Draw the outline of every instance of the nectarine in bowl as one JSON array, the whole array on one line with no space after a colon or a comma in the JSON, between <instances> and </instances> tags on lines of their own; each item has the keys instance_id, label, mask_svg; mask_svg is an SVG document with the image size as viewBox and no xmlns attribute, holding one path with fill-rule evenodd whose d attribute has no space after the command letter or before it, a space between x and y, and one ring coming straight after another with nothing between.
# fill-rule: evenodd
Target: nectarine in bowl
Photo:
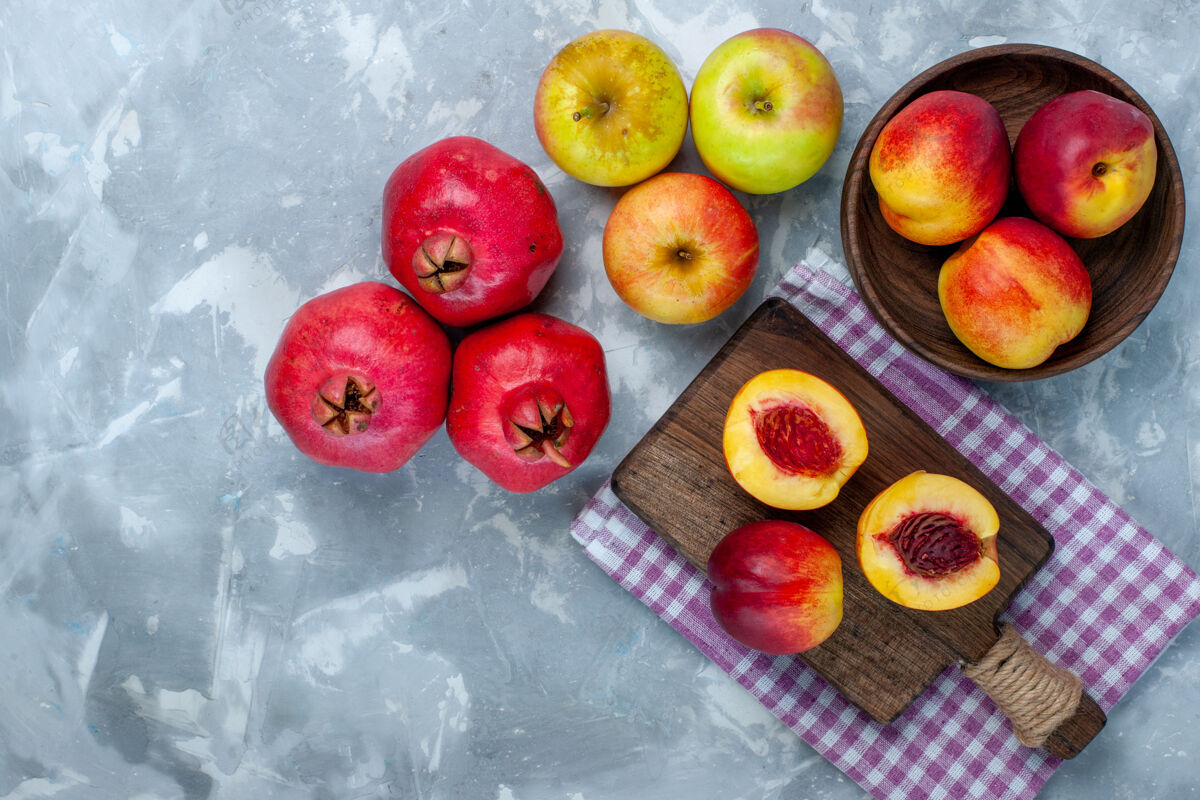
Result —
<instances>
[{"instance_id":1,"label":"nectarine in bowl","mask_svg":"<svg viewBox=\"0 0 1200 800\"><path fill-rule=\"evenodd\" d=\"M1062 374L1102 356L1129 335L1152 310L1169 281L1181 249L1185 210L1183 183L1177 158L1163 125L1143 98L1115 73L1082 56L1047 46L1005 43L958 54L922 72L898 90L867 125L850 159L841 200L841 229L847 265L859 293L879 323L906 348L942 369L969 378L992 381L1022 381ZM952 332L938 298L938 271L959 245L923 245L899 235L884 219L868 167L872 150L886 124L915 99L940 89L967 92L985 99L1001 114L1011 145L1028 119L1047 102L1072 91L1093 90L1121 99L1145 113L1153 125L1157 157L1153 187L1138 213L1114 231L1096 238L1066 238L1090 274L1093 295L1090 315L1083 330L1034 367L1008 368L985 361L965 346ZM1014 183L998 216L1033 216Z\"/></svg>"}]
</instances>

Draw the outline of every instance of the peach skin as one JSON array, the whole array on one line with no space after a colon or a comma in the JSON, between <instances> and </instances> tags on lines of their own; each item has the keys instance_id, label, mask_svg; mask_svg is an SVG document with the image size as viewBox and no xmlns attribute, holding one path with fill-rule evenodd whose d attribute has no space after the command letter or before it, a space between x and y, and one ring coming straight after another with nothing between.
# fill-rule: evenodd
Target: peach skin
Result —
<instances>
[{"instance_id":1,"label":"peach skin","mask_svg":"<svg viewBox=\"0 0 1200 800\"><path fill-rule=\"evenodd\" d=\"M1044 225L1025 217L1004 217L962 245L941 267L938 282L939 300L950 329L965 346L983 360L1006 369L1030 368L1046 361L1058 346L1080 334L1090 314L1092 294L1090 277L1082 261L1067 242Z\"/></svg>"},{"instance_id":2,"label":"peach skin","mask_svg":"<svg viewBox=\"0 0 1200 800\"><path fill-rule=\"evenodd\" d=\"M1020 130L1014 149L1016 180L1020 193L1037 219L1067 237L1094 238L1108 234L1132 218L1147 200L1156 179L1157 153L1153 124L1147 115L1132 104L1099 92L1087 90L1063 94L1040 107Z\"/></svg>"},{"instance_id":3,"label":"peach skin","mask_svg":"<svg viewBox=\"0 0 1200 800\"><path fill-rule=\"evenodd\" d=\"M823 537L801 524L780 520L765 520L746 524L725 535L713 550L707 562L707 574L713 585L709 601L714 617L724 630L747 647L773 654L799 653L816 647L834 633L843 616L843 581L841 560L835 548Z\"/></svg>"},{"instance_id":4,"label":"peach skin","mask_svg":"<svg viewBox=\"0 0 1200 800\"><path fill-rule=\"evenodd\" d=\"M974 94L944 90L924 94L899 111L881 130L869 157L869 176L878 196L880 212L887 224L901 236L924 245L947 245L966 239L984 228L999 212L1007 197L1011 173L1011 155L1007 134L999 113L991 104Z\"/></svg>"}]
</instances>

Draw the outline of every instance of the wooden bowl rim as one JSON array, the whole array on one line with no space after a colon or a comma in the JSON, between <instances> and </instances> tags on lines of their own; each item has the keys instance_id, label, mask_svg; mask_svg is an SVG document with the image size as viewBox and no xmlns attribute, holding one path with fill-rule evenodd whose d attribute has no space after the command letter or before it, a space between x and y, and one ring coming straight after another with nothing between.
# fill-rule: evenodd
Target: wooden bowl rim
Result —
<instances>
[{"instance_id":1,"label":"wooden bowl rim","mask_svg":"<svg viewBox=\"0 0 1200 800\"><path fill-rule=\"evenodd\" d=\"M1004 43L961 52L926 69L899 88L870 120L850 156L841 199L841 231L847 267L859 293L875 318L895 340L925 360L951 373L972 379L1005 382L1018 382L1055 376L1077 368L1107 353L1137 328L1158 302L1173 274L1181 248L1185 221L1184 186L1178 159L1166 131L1152 108L1127 82L1100 64L1076 53L1045 45L1018 43ZM926 85L972 62L1015 56L1029 56L1063 62L1091 73L1108 83L1113 95L1132 103L1148 115L1154 128L1156 143L1168 177L1167 193L1172 199L1173 214L1163 221L1163 229L1173 234L1166 259L1160 266L1148 292L1137 307L1129 309L1127 321L1094 347L1059 359L1053 356L1041 365L1025 369L1006 369L985 362L962 345L962 360L949 361L894 324L889 315L876 313L886 307L871 281L855 250L847 245L862 236L861 221L856 209L856 199L862 192L867 176L863 152L869 153L884 125Z\"/></svg>"}]
</instances>

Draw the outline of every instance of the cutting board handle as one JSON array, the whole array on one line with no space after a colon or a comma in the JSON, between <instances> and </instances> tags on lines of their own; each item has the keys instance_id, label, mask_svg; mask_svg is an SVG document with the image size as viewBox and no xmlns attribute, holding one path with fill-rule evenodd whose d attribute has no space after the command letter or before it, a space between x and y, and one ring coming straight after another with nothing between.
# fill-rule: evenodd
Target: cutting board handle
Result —
<instances>
[{"instance_id":1,"label":"cutting board handle","mask_svg":"<svg viewBox=\"0 0 1200 800\"><path fill-rule=\"evenodd\" d=\"M1052 755L1065 759L1075 757L1106 724L1106 716L1095 701L1083 689L1082 681L1071 672L1050 662L1020 637L1015 628L1006 624L999 639L977 663L963 665L962 671L986 692L1012 723L1017 739L1025 746L1043 748Z\"/></svg>"}]
</instances>

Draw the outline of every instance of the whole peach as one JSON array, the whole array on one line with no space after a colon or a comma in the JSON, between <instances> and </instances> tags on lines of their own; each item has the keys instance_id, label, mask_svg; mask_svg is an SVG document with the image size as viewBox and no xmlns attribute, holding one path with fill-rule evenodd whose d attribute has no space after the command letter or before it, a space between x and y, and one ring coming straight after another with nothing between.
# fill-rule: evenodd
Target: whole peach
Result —
<instances>
[{"instance_id":1,"label":"whole peach","mask_svg":"<svg viewBox=\"0 0 1200 800\"><path fill-rule=\"evenodd\" d=\"M713 585L710 602L714 617L724 630L747 647L771 654L789 654L803 652L820 644L835 632L843 616L844 587L840 555L828 540L800 523L784 520L763 520L746 524L728 533L713 550L707 563L709 578Z\"/></svg>"},{"instance_id":2,"label":"whole peach","mask_svg":"<svg viewBox=\"0 0 1200 800\"><path fill-rule=\"evenodd\" d=\"M1047 360L1058 346L1080 334L1090 314L1092 293L1089 273L1070 245L1051 229L1029 218L1007 217L994 222L975 237L963 243L941 268L938 283L939 301L952 332L970 350L985 361L1004 368L1017 369L1033 367Z\"/></svg>"},{"instance_id":3,"label":"whole peach","mask_svg":"<svg viewBox=\"0 0 1200 800\"><path fill-rule=\"evenodd\" d=\"M1017 186L1034 216L1063 235L1080 238L1094 238L1108 234L1132 218L1147 200L1155 181L1157 153L1153 124L1147 115L1132 104L1097 91L1087 90L1063 94L1040 107L1021 129L1013 151Z\"/></svg>"},{"instance_id":4,"label":"whole peach","mask_svg":"<svg viewBox=\"0 0 1200 800\"><path fill-rule=\"evenodd\" d=\"M1011 156L1007 134L998 111L987 101L975 95L959 91L943 90L924 94L899 111L880 131L869 158L869 172L884 220L899 235L923 245L945 245L960 241L980 231L996 217L1005 201L1010 184Z\"/></svg>"}]
</instances>

